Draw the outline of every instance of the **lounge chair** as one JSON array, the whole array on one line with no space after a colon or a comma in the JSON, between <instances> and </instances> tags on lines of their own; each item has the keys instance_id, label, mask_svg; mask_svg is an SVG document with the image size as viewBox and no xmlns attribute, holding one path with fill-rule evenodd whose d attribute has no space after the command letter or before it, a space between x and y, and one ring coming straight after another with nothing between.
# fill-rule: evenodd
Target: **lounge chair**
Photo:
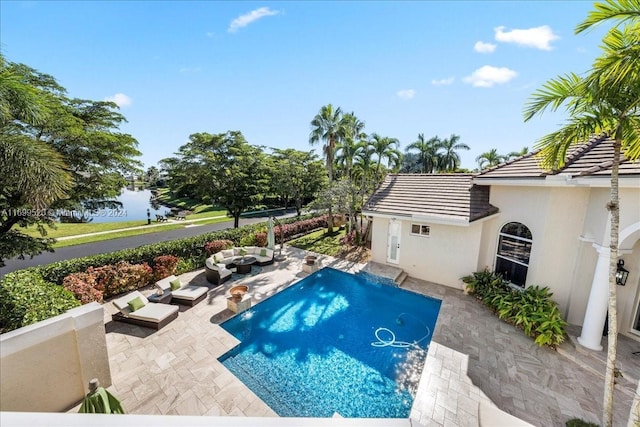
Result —
<instances>
[{"instance_id":1,"label":"lounge chair","mask_svg":"<svg viewBox=\"0 0 640 427\"><path fill-rule=\"evenodd\" d=\"M197 286L181 283L179 279L176 276L172 275L158 281L154 286L165 293L169 292L172 296L171 302L174 303L192 306L205 299L209 289L204 286ZM179 287L174 288L173 290L172 283L178 283Z\"/></svg>"},{"instance_id":2,"label":"lounge chair","mask_svg":"<svg viewBox=\"0 0 640 427\"><path fill-rule=\"evenodd\" d=\"M205 272L207 281L217 286L230 279L232 275L231 270L227 269L225 263L215 263L213 256L207 259L205 263Z\"/></svg>"},{"instance_id":3,"label":"lounge chair","mask_svg":"<svg viewBox=\"0 0 640 427\"><path fill-rule=\"evenodd\" d=\"M159 330L165 326L174 319L178 317L179 307L165 304L150 303L145 296L138 291L134 291L113 301L113 305L120 311L112 315L113 321L120 321ZM141 303L142 307L138 307Z\"/></svg>"}]
</instances>

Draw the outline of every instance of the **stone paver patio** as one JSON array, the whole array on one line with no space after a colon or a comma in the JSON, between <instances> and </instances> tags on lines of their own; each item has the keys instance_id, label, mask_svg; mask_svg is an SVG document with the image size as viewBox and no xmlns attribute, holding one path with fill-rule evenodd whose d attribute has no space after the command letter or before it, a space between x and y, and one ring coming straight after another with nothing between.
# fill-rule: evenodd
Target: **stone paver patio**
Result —
<instances>
[{"instance_id":1,"label":"stone paver patio","mask_svg":"<svg viewBox=\"0 0 640 427\"><path fill-rule=\"evenodd\" d=\"M538 426L563 426L568 419L576 417L598 423L601 411L603 380L600 376L552 350L538 347L519 330L501 321L475 300L460 291L408 277L401 287L443 300L442 306L411 415L412 419L426 426L477 426L478 403L484 402ZM225 306L229 287L240 283L250 285L254 305L308 274L301 272L301 261L306 252L286 247L287 260L262 268L262 272L211 289L207 299L194 307L181 307L179 317L159 331L111 321L112 304L105 302L105 318L112 379L113 383L109 390L120 398L128 413L139 414L277 417L276 413L216 360L238 342L221 328L218 324L233 315ZM633 393L616 390L614 425L626 425ZM363 266L322 256L322 264L347 271L357 271ZM181 280L211 287L206 281L203 269L180 276Z\"/></svg>"}]
</instances>

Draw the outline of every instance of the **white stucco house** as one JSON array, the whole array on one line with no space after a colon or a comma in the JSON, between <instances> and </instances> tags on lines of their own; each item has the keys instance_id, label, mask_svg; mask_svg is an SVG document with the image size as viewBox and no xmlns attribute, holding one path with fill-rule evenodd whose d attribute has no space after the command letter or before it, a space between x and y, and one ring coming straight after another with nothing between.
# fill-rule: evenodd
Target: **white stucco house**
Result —
<instances>
[{"instance_id":1,"label":"white stucco house","mask_svg":"<svg viewBox=\"0 0 640 427\"><path fill-rule=\"evenodd\" d=\"M545 171L539 165L537 157L532 153L477 174L390 174L362 210L372 221L371 243L372 261L399 267L411 276L452 287L462 289L461 277L486 267L504 274L514 285L522 288L533 285L548 286L568 323L583 326L579 342L588 349L601 350L601 338L607 312L610 220L606 205L610 196L610 176L613 145L606 139L594 139L571 150L563 169L556 171ZM623 159L619 169L620 224L619 255L629 273L626 286L618 286L619 332L640 341L640 163Z\"/></svg>"}]
</instances>

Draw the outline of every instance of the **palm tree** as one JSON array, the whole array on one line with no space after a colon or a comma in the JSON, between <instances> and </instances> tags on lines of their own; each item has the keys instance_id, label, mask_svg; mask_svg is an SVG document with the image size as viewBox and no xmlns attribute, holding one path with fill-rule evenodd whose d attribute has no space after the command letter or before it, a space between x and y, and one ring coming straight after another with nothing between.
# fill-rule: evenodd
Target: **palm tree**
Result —
<instances>
[{"instance_id":1,"label":"palm tree","mask_svg":"<svg viewBox=\"0 0 640 427\"><path fill-rule=\"evenodd\" d=\"M398 168L401 160L401 154L398 150L399 141L395 138L381 136L377 133L373 133L368 144L371 150L371 154L375 154L377 158L375 172L375 182L378 186L381 180L380 173L380 167L383 159L387 159L387 166L393 168Z\"/></svg>"},{"instance_id":2,"label":"palm tree","mask_svg":"<svg viewBox=\"0 0 640 427\"><path fill-rule=\"evenodd\" d=\"M405 151L409 152L412 150L417 150L420 159L421 167L421 173L431 173L438 167L438 150L442 144L440 140L437 136L425 141L424 134L420 133L417 140L406 147Z\"/></svg>"},{"instance_id":3,"label":"palm tree","mask_svg":"<svg viewBox=\"0 0 640 427\"><path fill-rule=\"evenodd\" d=\"M610 200L607 206L610 218L610 246L607 361L603 405L603 425L612 426L614 381L617 344L617 305L615 273L617 269L619 229L619 210L618 175L621 150L630 161L640 157L640 50L640 22L635 21L621 29L613 28L604 36L601 56L596 59L590 72L585 78L570 74L550 80L540 89L534 93L524 112L525 122L549 108L552 112L565 105L570 117L568 123L560 129L541 138L537 145L541 149L540 154L545 165L552 168L560 166L564 163L567 151L571 145L585 141L593 135L605 135L613 139L614 152L611 170ZM606 19L616 19L623 20L640 17L640 3L636 0L621 0L619 6L609 0L606 4L597 3L587 19L577 27L576 32L580 32Z\"/></svg>"},{"instance_id":4,"label":"palm tree","mask_svg":"<svg viewBox=\"0 0 640 427\"><path fill-rule=\"evenodd\" d=\"M509 153L505 156L505 160L511 160L515 158L521 157L527 154L528 154L529 150L527 146L525 146L519 151L513 151Z\"/></svg>"},{"instance_id":5,"label":"palm tree","mask_svg":"<svg viewBox=\"0 0 640 427\"><path fill-rule=\"evenodd\" d=\"M475 159L478 163L480 170L491 167L496 166L504 161L504 156L497 154L497 149L494 148L481 154Z\"/></svg>"},{"instance_id":6,"label":"palm tree","mask_svg":"<svg viewBox=\"0 0 640 427\"><path fill-rule=\"evenodd\" d=\"M461 160L459 154L455 151L460 150L470 150L469 146L463 143L458 142L461 137L458 135L452 134L450 137L441 141L441 147L444 151L440 156L438 164L441 171L452 172L456 170L460 164Z\"/></svg>"},{"instance_id":7,"label":"palm tree","mask_svg":"<svg viewBox=\"0 0 640 427\"><path fill-rule=\"evenodd\" d=\"M311 126L312 130L309 137L309 141L311 145L324 141L323 152L325 155L330 189L333 183L333 168L336 145L344 136L344 124L341 107L335 109L329 104L322 107L318 113L311 121ZM333 232L333 222L332 203L329 201L328 214L328 233Z\"/></svg>"},{"instance_id":8,"label":"palm tree","mask_svg":"<svg viewBox=\"0 0 640 427\"><path fill-rule=\"evenodd\" d=\"M19 120L31 124L39 124L47 110L38 89L33 85L29 84L24 75L20 73L17 67L13 64L7 61L5 57L0 52L0 126L4 126L14 120Z\"/></svg>"}]
</instances>

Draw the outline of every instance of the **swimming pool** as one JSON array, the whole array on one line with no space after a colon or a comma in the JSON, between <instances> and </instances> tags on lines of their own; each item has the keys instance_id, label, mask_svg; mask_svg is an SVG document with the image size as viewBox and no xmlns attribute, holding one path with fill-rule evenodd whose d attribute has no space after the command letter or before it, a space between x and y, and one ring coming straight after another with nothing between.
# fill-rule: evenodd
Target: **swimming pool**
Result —
<instances>
[{"instance_id":1,"label":"swimming pool","mask_svg":"<svg viewBox=\"0 0 640 427\"><path fill-rule=\"evenodd\" d=\"M280 416L331 417L336 412L345 417L403 418L408 417L441 304L439 300L371 281L364 277L328 268L324 268L220 325L242 343L218 359Z\"/></svg>"}]
</instances>

